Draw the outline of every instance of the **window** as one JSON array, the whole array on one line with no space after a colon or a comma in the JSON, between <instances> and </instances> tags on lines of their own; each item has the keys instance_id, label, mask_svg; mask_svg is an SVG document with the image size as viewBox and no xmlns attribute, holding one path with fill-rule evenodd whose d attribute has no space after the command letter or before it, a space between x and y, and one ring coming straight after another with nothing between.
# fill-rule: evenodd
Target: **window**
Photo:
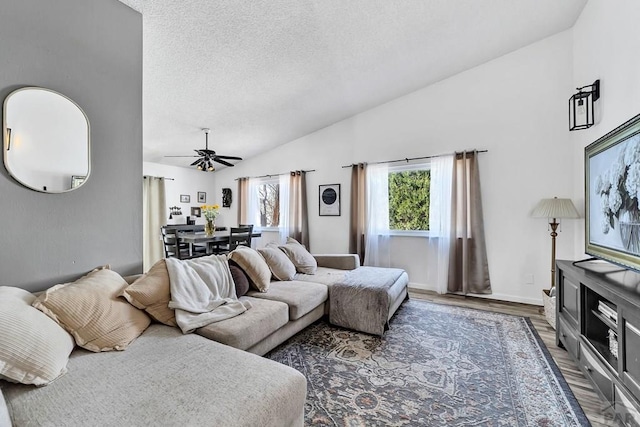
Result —
<instances>
[{"instance_id":1,"label":"window","mask_svg":"<svg viewBox=\"0 0 640 427\"><path fill-rule=\"evenodd\" d=\"M257 191L257 201L258 205L256 211L257 218L255 220L257 224L260 224L260 227L278 227L280 224L280 187L278 179L267 179L269 180L264 180L257 184L256 193Z\"/></svg>"},{"instance_id":2,"label":"window","mask_svg":"<svg viewBox=\"0 0 640 427\"><path fill-rule=\"evenodd\" d=\"M431 178L429 164L416 164L412 165L389 168L389 229L395 231L429 231L429 223L430 185Z\"/></svg>"}]
</instances>

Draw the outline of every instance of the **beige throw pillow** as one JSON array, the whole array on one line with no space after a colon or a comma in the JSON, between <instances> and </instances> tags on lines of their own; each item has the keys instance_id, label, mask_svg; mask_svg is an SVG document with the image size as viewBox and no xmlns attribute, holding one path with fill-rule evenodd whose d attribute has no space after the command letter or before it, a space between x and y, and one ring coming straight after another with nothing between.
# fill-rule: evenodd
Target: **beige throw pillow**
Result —
<instances>
[{"instance_id":1,"label":"beige throw pillow","mask_svg":"<svg viewBox=\"0 0 640 427\"><path fill-rule=\"evenodd\" d=\"M134 306L145 311L155 320L169 326L177 326L174 310L169 308L168 304L171 298L170 289L170 282L165 259L162 259L154 264L148 272L136 280L122 292L122 296Z\"/></svg>"},{"instance_id":2,"label":"beige throw pillow","mask_svg":"<svg viewBox=\"0 0 640 427\"><path fill-rule=\"evenodd\" d=\"M42 311L66 329L74 338L78 345L88 350L96 352L116 350L123 350L145 330L150 325L150 319L144 312L136 308L118 296L128 285L124 279L117 273L111 270L105 269L94 271L72 283L54 286L41 295L34 301L33 306Z\"/></svg>"},{"instance_id":3,"label":"beige throw pillow","mask_svg":"<svg viewBox=\"0 0 640 427\"><path fill-rule=\"evenodd\" d=\"M246 246L239 246L229 254L229 259L233 261L246 273L250 280L253 287L260 292L266 292L269 287L271 276L271 270L260 253Z\"/></svg>"},{"instance_id":4,"label":"beige throw pillow","mask_svg":"<svg viewBox=\"0 0 640 427\"><path fill-rule=\"evenodd\" d=\"M274 278L283 281L292 280L296 272L296 267L287 256L284 252L279 249L277 245L270 243L264 248L257 250L265 260Z\"/></svg>"},{"instance_id":5,"label":"beige throw pillow","mask_svg":"<svg viewBox=\"0 0 640 427\"><path fill-rule=\"evenodd\" d=\"M54 321L30 305L37 298L29 292L20 288L1 286L0 291L0 378L25 384L46 385L66 372L66 367L69 356L75 345L73 338L61 327Z\"/></svg>"},{"instance_id":6,"label":"beige throw pillow","mask_svg":"<svg viewBox=\"0 0 640 427\"><path fill-rule=\"evenodd\" d=\"M310 274L315 274L317 267L317 260L307 251L305 247L296 240L289 237L286 244L279 247L287 256L292 262L299 273Z\"/></svg>"}]
</instances>

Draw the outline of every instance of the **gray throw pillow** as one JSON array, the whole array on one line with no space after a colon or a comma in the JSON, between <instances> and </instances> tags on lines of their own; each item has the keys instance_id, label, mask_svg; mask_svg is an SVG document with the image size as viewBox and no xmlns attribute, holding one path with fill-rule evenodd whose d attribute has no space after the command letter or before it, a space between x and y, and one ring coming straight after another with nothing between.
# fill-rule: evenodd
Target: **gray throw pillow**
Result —
<instances>
[{"instance_id":1,"label":"gray throw pillow","mask_svg":"<svg viewBox=\"0 0 640 427\"><path fill-rule=\"evenodd\" d=\"M287 256L295 266L296 270L300 273L314 275L317 269L317 260L307 251L305 247L296 240L289 237L286 244L279 247Z\"/></svg>"},{"instance_id":2,"label":"gray throw pillow","mask_svg":"<svg viewBox=\"0 0 640 427\"><path fill-rule=\"evenodd\" d=\"M235 285L236 295L238 298L246 294L250 288L249 280L247 276L244 272L238 265L231 261L230 260L229 265L233 280Z\"/></svg>"},{"instance_id":3,"label":"gray throw pillow","mask_svg":"<svg viewBox=\"0 0 640 427\"><path fill-rule=\"evenodd\" d=\"M284 252L280 250L276 244L270 243L265 247L257 250L263 257L267 263L271 271L274 278L281 281L293 280L296 273L296 267Z\"/></svg>"}]
</instances>

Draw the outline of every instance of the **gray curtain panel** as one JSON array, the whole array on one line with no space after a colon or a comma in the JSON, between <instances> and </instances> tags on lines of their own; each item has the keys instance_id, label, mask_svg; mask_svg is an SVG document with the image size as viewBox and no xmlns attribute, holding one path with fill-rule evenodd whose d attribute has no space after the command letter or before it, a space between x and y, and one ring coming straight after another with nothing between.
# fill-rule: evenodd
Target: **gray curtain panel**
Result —
<instances>
[{"instance_id":1,"label":"gray curtain panel","mask_svg":"<svg viewBox=\"0 0 640 427\"><path fill-rule=\"evenodd\" d=\"M307 203L306 180L306 171L292 171L290 179L290 190L289 197L290 201L289 212L289 236L295 239L309 249L310 245L308 225L308 212Z\"/></svg>"},{"instance_id":2,"label":"gray curtain panel","mask_svg":"<svg viewBox=\"0 0 640 427\"><path fill-rule=\"evenodd\" d=\"M247 224L248 196L249 198L249 178L238 178L238 192L237 199L238 203L237 218L237 224Z\"/></svg>"},{"instance_id":3,"label":"gray curtain panel","mask_svg":"<svg viewBox=\"0 0 640 427\"><path fill-rule=\"evenodd\" d=\"M491 288L486 249L481 197L479 172L477 159L478 155L477 151L457 153L454 162L452 188L452 237L451 242L448 287L448 292L462 293L491 294Z\"/></svg>"},{"instance_id":4,"label":"gray curtain panel","mask_svg":"<svg viewBox=\"0 0 640 427\"><path fill-rule=\"evenodd\" d=\"M350 216L349 245L349 251L350 253L359 255L361 265L363 264L365 256L365 235L366 205L365 201L366 193L366 164L362 163L352 165L351 184Z\"/></svg>"}]
</instances>

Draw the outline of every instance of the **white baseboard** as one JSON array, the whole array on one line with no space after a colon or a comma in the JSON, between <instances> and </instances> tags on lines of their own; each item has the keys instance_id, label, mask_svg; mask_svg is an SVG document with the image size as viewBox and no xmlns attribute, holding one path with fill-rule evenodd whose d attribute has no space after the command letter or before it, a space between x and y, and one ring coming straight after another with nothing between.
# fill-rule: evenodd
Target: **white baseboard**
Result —
<instances>
[{"instance_id":1,"label":"white baseboard","mask_svg":"<svg viewBox=\"0 0 640 427\"><path fill-rule=\"evenodd\" d=\"M503 294L498 294L495 293L491 294L468 294L468 296L487 299L528 304L532 305L543 306L542 298L530 298L511 295ZM408 287L420 291L429 291L436 292L436 287L431 285L420 283L409 282Z\"/></svg>"}]
</instances>

